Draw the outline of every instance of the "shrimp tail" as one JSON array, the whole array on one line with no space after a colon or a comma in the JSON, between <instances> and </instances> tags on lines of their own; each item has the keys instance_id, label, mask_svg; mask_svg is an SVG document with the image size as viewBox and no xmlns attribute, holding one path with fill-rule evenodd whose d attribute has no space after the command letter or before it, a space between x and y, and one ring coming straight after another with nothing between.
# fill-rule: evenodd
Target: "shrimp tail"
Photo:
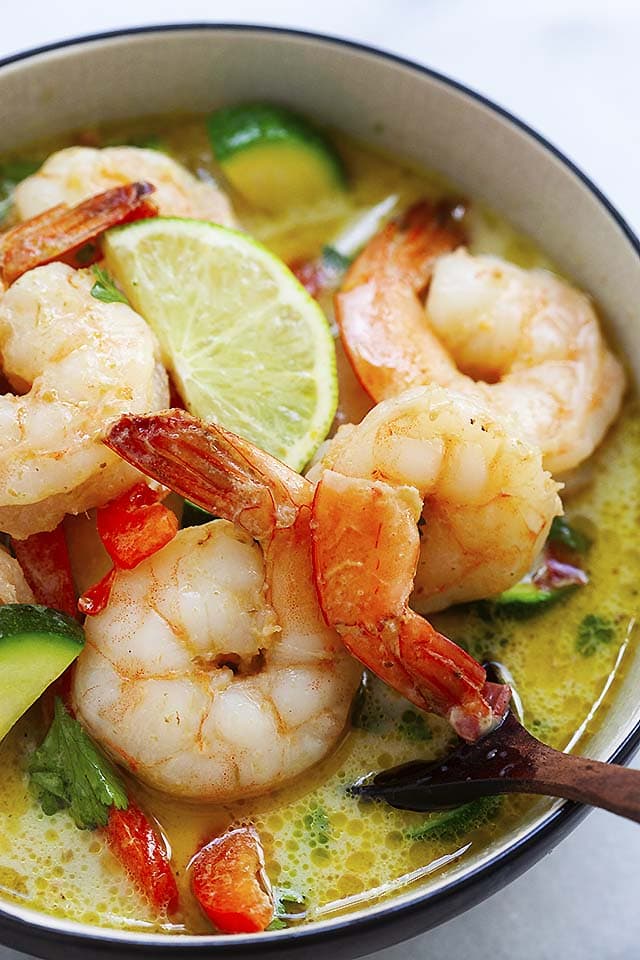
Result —
<instances>
[{"instance_id":1,"label":"shrimp tail","mask_svg":"<svg viewBox=\"0 0 640 960\"><path fill-rule=\"evenodd\" d=\"M18 225L4 235L0 248L0 278L6 287L30 270L56 260L63 260L73 266L86 266L100 258L99 246L91 246L104 231L114 226L138 219L157 216L157 209L148 197L155 189L151 183L135 182L110 189L71 208L63 203ZM84 256L77 256L82 249Z\"/></svg>"},{"instance_id":2,"label":"shrimp tail","mask_svg":"<svg viewBox=\"0 0 640 960\"><path fill-rule=\"evenodd\" d=\"M505 713L510 699L509 686L487 682L485 670L477 661L451 640L436 631L428 621L411 611L401 626L398 643L399 655L407 672L428 703L428 709L445 717L459 736L465 740L472 742L492 731Z\"/></svg>"},{"instance_id":3,"label":"shrimp tail","mask_svg":"<svg viewBox=\"0 0 640 960\"><path fill-rule=\"evenodd\" d=\"M426 201L413 206L400 221L392 222L373 238L349 269L340 292L335 296L335 315L344 348L356 376L367 393L376 401L396 395L403 389L425 382L424 372L416 355L416 346L424 336L424 312L419 297L429 284L437 257L456 249L464 239L457 225Z\"/></svg>"},{"instance_id":4,"label":"shrimp tail","mask_svg":"<svg viewBox=\"0 0 640 960\"><path fill-rule=\"evenodd\" d=\"M238 523L254 538L261 539L269 535L275 526L289 526L294 523L297 510L296 503L310 501L311 484L279 461L247 441L217 425L206 424L182 410L175 409L147 416L123 416L109 431L104 442L130 464L216 516Z\"/></svg>"},{"instance_id":5,"label":"shrimp tail","mask_svg":"<svg viewBox=\"0 0 640 960\"><path fill-rule=\"evenodd\" d=\"M445 215L442 209L423 200L412 206L401 218L386 225L369 243L355 261L345 276L342 291L346 292L363 283L378 279L386 273L395 276L402 276L416 294L422 292L430 281L435 259L442 254L450 252L462 244L465 238L457 224Z\"/></svg>"},{"instance_id":6,"label":"shrimp tail","mask_svg":"<svg viewBox=\"0 0 640 960\"><path fill-rule=\"evenodd\" d=\"M314 496L312 525L314 570L321 607L327 623L338 631L350 652L381 678L422 709L434 711L446 717L460 736L473 741L493 729L506 709L510 691L500 697L486 681L485 670L472 657L407 606L420 549L417 521L421 511L421 500L416 489L345 476L326 469L319 482Z\"/></svg>"}]
</instances>

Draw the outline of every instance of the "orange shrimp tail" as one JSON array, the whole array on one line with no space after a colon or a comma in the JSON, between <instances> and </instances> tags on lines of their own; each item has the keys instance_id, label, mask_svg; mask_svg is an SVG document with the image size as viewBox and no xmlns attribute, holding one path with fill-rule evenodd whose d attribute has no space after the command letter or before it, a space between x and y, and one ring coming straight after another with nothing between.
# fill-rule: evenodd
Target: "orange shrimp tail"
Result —
<instances>
[{"instance_id":1,"label":"orange shrimp tail","mask_svg":"<svg viewBox=\"0 0 640 960\"><path fill-rule=\"evenodd\" d=\"M365 628L351 628L338 627L337 631L345 647L362 665L420 709L430 711L434 709L405 669L400 661L390 654L386 640L378 635L365 632Z\"/></svg>"},{"instance_id":2,"label":"orange shrimp tail","mask_svg":"<svg viewBox=\"0 0 640 960\"><path fill-rule=\"evenodd\" d=\"M145 416L123 416L109 431L104 442L121 457L141 471L215 515L237 523L258 540L267 536L276 525L288 526L295 521L295 510L286 511L286 504L310 502L312 489L310 483L279 461L242 438L213 424L206 424L182 410L176 409Z\"/></svg>"},{"instance_id":3,"label":"orange shrimp tail","mask_svg":"<svg viewBox=\"0 0 640 960\"><path fill-rule=\"evenodd\" d=\"M344 349L360 383L373 399L377 401L396 395L404 389L427 382L427 378L418 361L416 347L424 332L424 312L418 296L426 289L431 278L435 259L459 246L465 239L456 224L427 202L421 202L410 209L402 221L388 224L367 246L348 271L341 290L335 297L335 313Z\"/></svg>"},{"instance_id":4,"label":"orange shrimp tail","mask_svg":"<svg viewBox=\"0 0 640 960\"><path fill-rule=\"evenodd\" d=\"M485 697L486 677L483 667L456 644L436 631L428 622L408 608L408 602L419 553L418 520L421 502L415 490L344 476L328 469L323 473L314 495L312 527L314 575L321 608L328 624L338 630L347 649L368 668L418 706L446 717L460 736L473 741L493 728L506 708L509 696L507 687L505 704L497 696Z\"/></svg>"},{"instance_id":5,"label":"orange shrimp tail","mask_svg":"<svg viewBox=\"0 0 640 960\"><path fill-rule=\"evenodd\" d=\"M478 662L455 643L438 632L422 617L410 610L399 630L398 644L399 656L409 676L428 702L430 710L446 717L458 735L467 741L474 741L493 730L507 708L510 697L508 686L487 683L485 670ZM498 696L494 687L503 694Z\"/></svg>"},{"instance_id":6,"label":"orange shrimp tail","mask_svg":"<svg viewBox=\"0 0 640 960\"><path fill-rule=\"evenodd\" d=\"M346 274L341 291L346 292L364 283L377 280L386 273L402 279L417 294L423 292L431 278L435 259L442 254L450 252L462 244L465 238L460 228L443 209L423 200L413 205L400 219L386 225L370 242L356 259Z\"/></svg>"},{"instance_id":7,"label":"orange shrimp tail","mask_svg":"<svg viewBox=\"0 0 640 960\"><path fill-rule=\"evenodd\" d=\"M6 287L33 268L61 259L75 266L86 266L101 257L98 246L87 248L108 228L134 220L157 215L157 207L147 198L156 189L147 182L136 182L113 188L70 208L62 204L18 225L5 234L0 245L0 278ZM81 249L87 255L82 257L76 256Z\"/></svg>"}]
</instances>

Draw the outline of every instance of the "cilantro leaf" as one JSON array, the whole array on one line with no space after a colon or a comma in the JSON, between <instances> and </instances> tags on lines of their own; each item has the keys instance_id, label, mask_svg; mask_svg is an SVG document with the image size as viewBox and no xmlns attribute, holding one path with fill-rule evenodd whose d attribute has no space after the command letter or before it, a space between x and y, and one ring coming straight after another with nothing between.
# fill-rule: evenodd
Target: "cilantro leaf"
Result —
<instances>
[{"instance_id":1,"label":"cilantro leaf","mask_svg":"<svg viewBox=\"0 0 640 960\"><path fill-rule=\"evenodd\" d=\"M610 643L615 635L615 628L612 622L595 614L587 614L579 625L576 640L576 650L585 657L589 657L593 655L603 646Z\"/></svg>"},{"instance_id":2,"label":"cilantro leaf","mask_svg":"<svg viewBox=\"0 0 640 960\"><path fill-rule=\"evenodd\" d=\"M106 271L98 266L93 266L93 272L97 279L91 290L91 295L102 302L108 303L117 302L128 304L129 302L125 296L116 286L114 281Z\"/></svg>"},{"instance_id":3,"label":"cilantro leaf","mask_svg":"<svg viewBox=\"0 0 640 960\"><path fill-rule=\"evenodd\" d=\"M328 845L331 838L331 827L330 820L326 811L322 806L316 805L310 813L306 814L303 821L305 826L315 841L322 846Z\"/></svg>"},{"instance_id":4,"label":"cilantro leaf","mask_svg":"<svg viewBox=\"0 0 640 960\"><path fill-rule=\"evenodd\" d=\"M412 841L425 840L446 840L455 839L487 822L495 817L502 801L500 796L488 796L437 814L433 814L420 825L406 829L405 838Z\"/></svg>"},{"instance_id":5,"label":"cilantro leaf","mask_svg":"<svg viewBox=\"0 0 640 960\"><path fill-rule=\"evenodd\" d=\"M56 697L53 722L43 743L32 755L28 768L31 786L45 814L50 815L67 808L79 829L92 829L106 825L110 808L127 809L128 801L125 787L110 763L92 742L80 724L69 715L60 699Z\"/></svg>"},{"instance_id":6,"label":"cilantro leaf","mask_svg":"<svg viewBox=\"0 0 640 960\"><path fill-rule=\"evenodd\" d=\"M266 929L269 930L276 930L288 928L288 920L302 920L305 915L305 909L306 900L304 896L297 891L287 887L274 886L273 890L275 913L274 918Z\"/></svg>"}]
</instances>

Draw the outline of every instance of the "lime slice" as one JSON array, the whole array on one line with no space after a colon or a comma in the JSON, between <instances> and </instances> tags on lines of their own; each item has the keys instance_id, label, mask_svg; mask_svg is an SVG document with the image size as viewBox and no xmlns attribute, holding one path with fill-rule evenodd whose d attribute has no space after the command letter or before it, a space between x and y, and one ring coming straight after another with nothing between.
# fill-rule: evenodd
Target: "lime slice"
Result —
<instances>
[{"instance_id":1,"label":"lime slice","mask_svg":"<svg viewBox=\"0 0 640 960\"><path fill-rule=\"evenodd\" d=\"M257 207L275 213L294 207L305 205L344 188L345 176L341 159L327 139L301 116L283 107L261 103L253 103L221 109L210 116L207 123L210 141L217 160L230 183L251 203Z\"/></svg>"},{"instance_id":2,"label":"lime slice","mask_svg":"<svg viewBox=\"0 0 640 960\"><path fill-rule=\"evenodd\" d=\"M152 218L109 231L103 246L107 263L133 306L148 322L159 338L164 359L189 410L203 419L218 423L242 436L300 471L330 429L337 405L337 380L334 342L325 315L284 264L262 246L242 233L205 222L175 218Z\"/></svg>"}]
</instances>

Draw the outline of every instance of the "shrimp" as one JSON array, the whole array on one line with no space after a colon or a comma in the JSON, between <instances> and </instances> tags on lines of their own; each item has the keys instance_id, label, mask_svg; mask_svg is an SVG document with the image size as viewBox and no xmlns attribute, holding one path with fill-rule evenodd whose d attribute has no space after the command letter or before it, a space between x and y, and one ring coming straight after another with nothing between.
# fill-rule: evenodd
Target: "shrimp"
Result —
<instances>
[{"instance_id":1,"label":"shrimp","mask_svg":"<svg viewBox=\"0 0 640 960\"><path fill-rule=\"evenodd\" d=\"M154 200L161 216L188 217L213 221L224 226L235 226L236 222L229 200L221 190L212 184L200 181L179 163L160 151L123 146L98 149L77 146L61 150L49 156L39 171L23 180L15 189L13 197L16 210L21 219L31 218L61 203L74 204L107 190L130 182L146 180L155 186Z\"/></svg>"},{"instance_id":2,"label":"shrimp","mask_svg":"<svg viewBox=\"0 0 640 960\"><path fill-rule=\"evenodd\" d=\"M379 404L356 426L341 427L321 463L311 470L317 482L313 513L314 560L319 598L327 621L339 631L349 651L417 705L444 714L461 736L471 740L491 729L497 717L491 705L492 688L485 689L484 670L408 606L415 574L414 606L424 612L438 610L456 602L491 596L513 584L528 570L546 538L553 517L561 511L556 484L542 468L540 452L510 435L502 424L476 400L439 387L421 387Z\"/></svg>"},{"instance_id":3,"label":"shrimp","mask_svg":"<svg viewBox=\"0 0 640 960\"><path fill-rule=\"evenodd\" d=\"M61 204L36 217L18 224L0 237L0 289L4 289L29 270L59 260L76 267L88 265L100 258L100 249L96 242L102 233L111 227L137 219L157 216L157 208L147 197L155 191L151 184L135 182L111 189L93 197L72 208Z\"/></svg>"},{"instance_id":4,"label":"shrimp","mask_svg":"<svg viewBox=\"0 0 640 960\"><path fill-rule=\"evenodd\" d=\"M19 563L0 545L0 604L31 603L35 602L33 594L27 583Z\"/></svg>"},{"instance_id":5,"label":"shrimp","mask_svg":"<svg viewBox=\"0 0 640 960\"><path fill-rule=\"evenodd\" d=\"M34 268L19 278L0 298L0 351L4 374L15 391L0 397L0 529L19 539L55 528L66 513L76 514L106 502L138 480L139 474L102 446L101 439L107 421L127 411L144 412L165 407L168 401L168 377L160 362L158 341L142 318L124 303L102 303L90 294L96 278L85 271L77 271L60 262Z\"/></svg>"},{"instance_id":6,"label":"shrimp","mask_svg":"<svg viewBox=\"0 0 640 960\"><path fill-rule=\"evenodd\" d=\"M79 718L110 754L144 782L170 794L194 800L223 802L271 791L321 760L337 744L347 725L351 702L361 671L345 650L337 634L324 623L313 583L309 526L314 486L266 453L219 427L202 424L180 410L145 417L124 417L111 429L106 443L131 463L224 519L181 530L171 542L131 571L118 571L106 610L86 623L86 647L78 662L72 698Z\"/></svg>"},{"instance_id":7,"label":"shrimp","mask_svg":"<svg viewBox=\"0 0 640 960\"><path fill-rule=\"evenodd\" d=\"M475 398L499 414L510 414L518 423L521 436L542 450L545 467L555 473L574 468L593 453L620 409L625 383L623 369L604 341L595 311L589 298L546 270L525 270L493 256L472 256L464 249L442 253L443 243L434 242L432 215L420 208L411 218L410 228L394 223L370 243L351 268L336 299L336 315L345 348L360 382L376 401L397 395L409 387L435 383ZM431 278L425 309L420 296Z\"/></svg>"}]
</instances>

